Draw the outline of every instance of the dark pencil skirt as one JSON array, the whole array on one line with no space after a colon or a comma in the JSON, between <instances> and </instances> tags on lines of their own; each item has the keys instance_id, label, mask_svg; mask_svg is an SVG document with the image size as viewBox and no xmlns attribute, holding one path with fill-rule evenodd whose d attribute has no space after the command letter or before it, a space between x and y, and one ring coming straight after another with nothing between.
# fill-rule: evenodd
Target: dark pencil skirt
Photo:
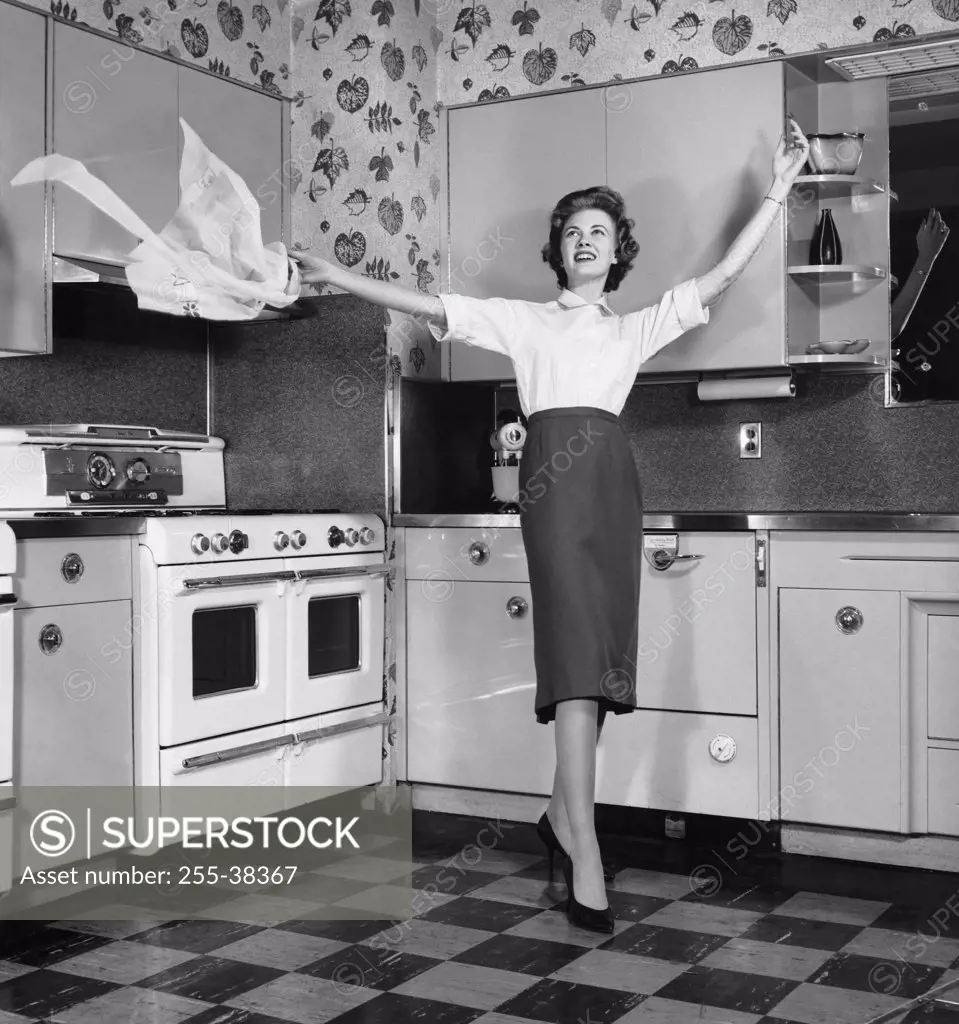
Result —
<instances>
[{"instance_id":1,"label":"dark pencil skirt","mask_svg":"<svg viewBox=\"0 0 959 1024\"><path fill-rule=\"evenodd\" d=\"M530 415L520 477L521 528L529 568L537 686L535 704L537 720L544 724L554 720L557 702L573 699L593 699L599 703L601 712L625 713L636 708L636 665L642 548L642 500L640 480L628 441L615 415L600 409L581 407L552 409Z\"/></svg>"}]
</instances>

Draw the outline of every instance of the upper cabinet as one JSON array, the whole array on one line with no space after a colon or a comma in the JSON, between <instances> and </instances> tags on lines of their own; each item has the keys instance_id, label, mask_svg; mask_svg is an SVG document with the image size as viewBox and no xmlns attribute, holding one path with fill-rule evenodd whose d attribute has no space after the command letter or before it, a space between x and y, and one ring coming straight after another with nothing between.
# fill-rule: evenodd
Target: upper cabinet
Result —
<instances>
[{"instance_id":1,"label":"upper cabinet","mask_svg":"<svg viewBox=\"0 0 959 1024\"><path fill-rule=\"evenodd\" d=\"M606 129L602 90L578 90L574 92L499 103L457 108L448 113L449 178L448 215L449 232L443 267L443 290L478 297L503 297L545 302L559 295L555 276L540 254L549 234L549 216L555 203L569 191L606 183ZM515 375L509 357L460 343L444 346L444 375L453 380L512 379Z\"/></svg>"},{"instance_id":2,"label":"upper cabinet","mask_svg":"<svg viewBox=\"0 0 959 1024\"><path fill-rule=\"evenodd\" d=\"M48 19L40 14L0 2L0 309L4 310L0 324L0 351L16 353L42 353L48 351L50 332L50 256L47 217L47 190L44 186L12 187L10 181L26 163L47 153L47 41Z\"/></svg>"},{"instance_id":3,"label":"upper cabinet","mask_svg":"<svg viewBox=\"0 0 959 1024\"><path fill-rule=\"evenodd\" d=\"M751 372L811 365L889 365L889 283L888 109L885 80L818 82L787 61L766 61L451 110L448 115L449 233L443 287L453 292L546 301L556 296L556 283L540 256L553 203L567 191L605 183L623 194L641 249L633 268L609 303L621 314L657 303L670 287L713 270L759 207L772 181L772 161L790 111L806 133L863 132L866 140L857 174L802 175L747 269L711 308L709 323L684 334L642 366L639 376ZM451 344L447 376L455 380L513 377L507 358ZM844 251L841 265L817 266L809 253L818 221L831 208Z\"/></svg>"},{"instance_id":4,"label":"upper cabinet","mask_svg":"<svg viewBox=\"0 0 959 1024\"><path fill-rule=\"evenodd\" d=\"M102 180L155 231L163 229L178 204L178 67L174 63L56 21L53 36L54 97L53 112L53 151L81 161L90 173ZM54 185L54 253L121 261L140 241L67 186Z\"/></svg>"},{"instance_id":5,"label":"upper cabinet","mask_svg":"<svg viewBox=\"0 0 959 1024\"><path fill-rule=\"evenodd\" d=\"M657 303L665 292L677 284L712 270L760 205L772 179L772 158L783 130L784 70L782 63L770 62L660 78L611 89L611 94L626 96L630 102L607 103L608 167L609 185L622 193L641 248L632 269L609 303L622 314ZM710 310L710 322L681 336L642 366L640 374L750 369L781 365L785 360L785 257L781 221L738 279Z\"/></svg>"}]
</instances>

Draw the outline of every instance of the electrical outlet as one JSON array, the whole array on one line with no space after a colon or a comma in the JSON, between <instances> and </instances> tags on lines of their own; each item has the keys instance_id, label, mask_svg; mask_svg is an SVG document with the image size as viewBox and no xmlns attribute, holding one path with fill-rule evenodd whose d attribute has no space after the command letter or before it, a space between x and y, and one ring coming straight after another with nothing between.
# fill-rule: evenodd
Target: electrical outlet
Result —
<instances>
[{"instance_id":1,"label":"electrical outlet","mask_svg":"<svg viewBox=\"0 0 959 1024\"><path fill-rule=\"evenodd\" d=\"M761 423L757 422L740 424L740 458L761 458Z\"/></svg>"}]
</instances>

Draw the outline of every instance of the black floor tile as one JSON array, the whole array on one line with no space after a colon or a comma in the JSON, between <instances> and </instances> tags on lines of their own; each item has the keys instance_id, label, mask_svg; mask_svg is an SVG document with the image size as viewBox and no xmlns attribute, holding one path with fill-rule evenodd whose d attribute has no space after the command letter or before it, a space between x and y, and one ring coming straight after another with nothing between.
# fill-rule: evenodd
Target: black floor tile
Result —
<instances>
[{"instance_id":1,"label":"black floor tile","mask_svg":"<svg viewBox=\"0 0 959 1024\"><path fill-rule=\"evenodd\" d=\"M54 927L42 922L8 922L0 926L0 960L7 960L33 967L47 967L103 945L111 940L106 938Z\"/></svg>"},{"instance_id":2,"label":"black floor tile","mask_svg":"<svg viewBox=\"0 0 959 1024\"><path fill-rule=\"evenodd\" d=\"M695 964L729 941L729 936L708 935L689 930L668 928L637 923L626 929L618 935L602 944L600 949L651 957L676 963Z\"/></svg>"},{"instance_id":3,"label":"black floor tile","mask_svg":"<svg viewBox=\"0 0 959 1024\"><path fill-rule=\"evenodd\" d=\"M828 951L838 951L863 931L862 926L820 921L815 921L782 915L772 914L757 921L738 937L739 938L772 943L778 943Z\"/></svg>"},{"instance_id":4,"label":"black floor tile","mask_svg":"<svg viewBox=\"0 0 959 1024\"><path fill-rule=\"evenodd\" d=\"M440 905L420 916L420 920L466 927L493 932L502 932L542 912L539 908L532 908L485 899L480 899L464 896L453 901Z\"/></svg>"},{"instance_id":5,"label":"black floor tile","mask_svg":"<svg viewBox=\"0 0 959 1024\"><path fill-rule=\"evenodd\" d=\"M669 905L672 901L666 899L638 894L618 892L614 890L607 890L607 898L617 920L626 920L636 922L642 921L664 907Z\"/></svg>"},{"instance_id":6,"label":"black floor tile","mask_svg":"<svg viewBox=\"0 0 959 1024\"><path fill-rule=\"evenodd\" d=\"M709 887L705 887L698 891L694 891L683 897L683 902L695 902L716 906L762 913L768 913L777 909L795 895L795 891L764 884L749 880L738 879L725 884L715 893L711 893Z\"/></svg>"},{"instance_id":7,"label":"black floor tile","mask_svg":"<svg viewBox=\"0 0 959 1024\"><path fill-rule=\"evenodd\" d=\"M913 1009L902 1020L901 1024L959 1024L959 1008L942 1006L931 1003Z\"/></svg>"},{"instance_id":8,"label":"black floor tile","mask_svg":"<svg viewBox=\"0 0 959 1024\"><path fill-rule=\"evenodd\" d=\"M426 889L450 895L461 895L488 885L495 881L499 876L486 872L472 870L458 865L432 864L418 869L412 874L412 888L421 890Z\"/></svg>"},{"instance_id":9,"label":"black floor tile","mask_svg":"<svg viewBox=\"0 0 959 1024\"><path fill-rule=\"evenodd\" d=\"M207 919L191 919L165 922L133 937L133 941L194 953L208 953L263 930L262 926L249 925L240 923Z\"/></svg>"},{"instance_id":10,"label":"black floor tile","mask_svg":"<svg viewBox=\"0 0 959 1024\"><path fill-rule=\"evenodd\" d=\"M440 962L435 959L416 954L403 953L391 948L379 949L361 945L357 945L316 961L299 969L298 973L331 980L335 986L342 986L349 989L361 986L387 991L436 966Z\"/></svg>"},{"instance_id":11,"label":"black floor tile","mask_svg":"<svg viewBox=\"0 0 959 1024\"><path fill-rule=\"evenodd\" d=\"M483 1015L484 1011L431 1000L388 993L384 993L376 998L358 1006L335 1018L335 1024L468 1024Z\"/></svg>"},{"instance_id":12,"label":"black floor tile","mask_svg":"<svg viewBox=\"0 0 959 1024\"><path fill-rule=\"evenodd\" d=\"M544 979L498 1007L497 1013L518 1018L559 1024L588 1021L592 1024L605 1024L616 1021L642 1002L645 997L641 995L580 984L571 984L555 979Z\"/></svg>"},{"instance_id":13,"label":"black floor tile","mask_svg":"<svg viewBox=\"0 0 959 1024\"><path fill-rule=\"evenodd\" d=\"M896 902L872 923L871 927L916 933L927 943L932 943L941 938L959 939L959 918L946 904L913 904ZM953 905L959 905L955 899Z\"/></svg>"},{"instance_id":14,"label":"black floor tile","mask_svg":"<svg viewBox=\"0 0 959 1024\"><path fill-rule=\"evenodd\" d=\"M21 1014L29 1019L48 1018L60 1013L78 1004L105 994L123 986L108 982L63 974L53 970L37 970L0 984L0 1011Z\"/></svg>"},{"instance_id":15,"label":"black floor tile","mask_svg":"<svg viewBox=\"0 0 959 1024\"><path fill-rule=\"evenodd\" d=\"M587 952L587 948L544 940L535 940L507 935L498 935L467 950L453 958L454 961L544 977L572 962Z\"/></svg>"},{"instance_id":16,"label":"black floor tile","mask_svg":"<svg viewBox=\"0 0 959 1024\"><path fill-rule=\"evenodd\" d=\"M850 953L839 952L835 954L807 979L808 983L826 985L864 992L872 992L882 995L910 999L923 995L938 982L945 969L911 962L894 963L881 959Z\"/></svg>"},{"instance_id":17,"label":"black floor tile","mask_svg":"<svg viewBox=\"0 0 959 1024\"><path fill-rule=\"evenodd\" d=\"M283 970L209 956L199 956L153 975L137 983L137 987L153 990L212 1003L225 1002L286 974Z\"/></svg>"},{"instance_id":18,"label":"black floor tile","mask_svg":"<svg viewBox=\"0 0 959 1024\"><path fill-rule=\"evenodd\" d=\"M708 968L698 964L657 991L657 997L676 1000L746 1013L765 1013L777 1005L797 986L798 982L742 972Z\"/></svg>"},{"instance_id":19,"label":"black floor tile","mask_svg":"<svg viewBox=\"0 0 959 1024\"><path fill-rule=\"evenodd\" d=\"M206 1009L195 1015L180 1021L179 1024L289 1024L291 1022L253 1012L234 1008L217 1006Z\"/></svg>"},{"instance_id":20,"label":"black floor tile","mask_svg":"<svg viewBox=\"0 0 959 1024\"><path fill-rule=\"evenodd\" d=\"M375 921L359 919L353 920L304 919L279 923L277 929L354 944L361 942L389 928L394 922Z\"/></svg>"}]
</instances>

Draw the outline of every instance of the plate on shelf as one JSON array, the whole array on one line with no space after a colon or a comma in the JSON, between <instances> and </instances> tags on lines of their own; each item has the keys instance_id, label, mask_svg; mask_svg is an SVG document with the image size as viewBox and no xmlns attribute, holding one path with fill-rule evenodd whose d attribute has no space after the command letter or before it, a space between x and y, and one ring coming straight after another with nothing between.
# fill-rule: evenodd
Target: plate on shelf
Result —
<instances>
[{"instance_id":1,"label":"plate on shelf","mask_svg":"<svg viewBox=\"0 0 959 1024\"><path fill-rule=\"evenodd\" d=\"M858 339L854 340L826 341L812 344L807 347L806 353L810 355L835 354L856 354L864 351L870 346L870 341L866 339Z\"/></svg>"}]
</instances>

